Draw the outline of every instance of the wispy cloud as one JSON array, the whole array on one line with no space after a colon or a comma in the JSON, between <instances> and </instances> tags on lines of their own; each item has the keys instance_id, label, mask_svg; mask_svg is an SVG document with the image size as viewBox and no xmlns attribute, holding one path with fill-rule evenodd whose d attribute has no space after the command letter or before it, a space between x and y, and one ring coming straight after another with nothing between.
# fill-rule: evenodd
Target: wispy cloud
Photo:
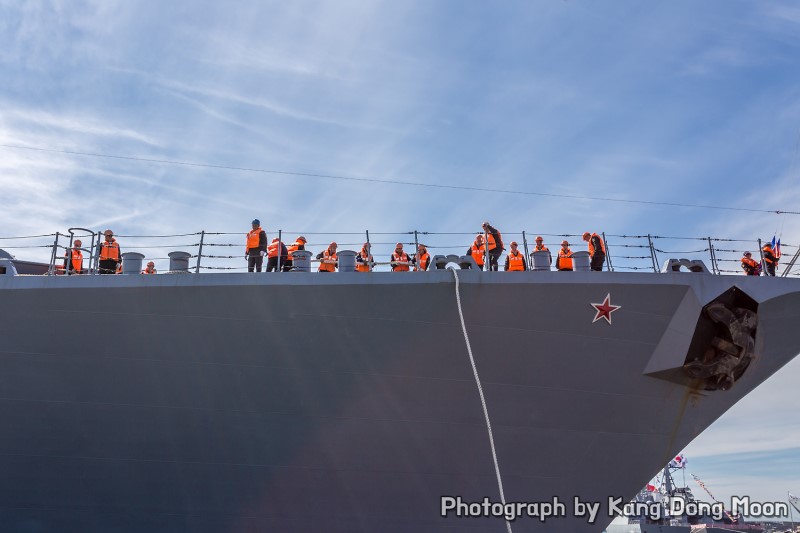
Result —
<instances>
[{"instance_id":1,"label":"wispy cloud","mask_svg":"<svg viewBox=\"0 0 800 533\"><path fill-rule=\"evenodd\" d=\"M341 70L324 63L300 56L299 50L292 54L285 45L290 44L291 40L281 43L283 46L259 43L232 41L230 33L218 33L211 35L203 34L202 38L208 41L212 48L219 52L213 56L200 58L200 60L216 67L223 67L228 70L269 72L281 75L290 75L302 77L318 78L320 82L343 79Z\"/></svg>"},{"instance_id":2,"label":"wispy cloud","mask_svg":"<svg viewBox=\"0 0 800 533\"><path fill-rule=\"evenodd\" d=\"M152 147L159 147L161 143L149 135L131 128L121 127L113 127L109 122L95 115L84 114L80 115L68 113L55 113L31 108L25 109L16 109L12 107L6 112L0 120L0 124L5 124L6 137L12 130L23 134L23 143L25 135L48 135L51 139L59 138L79 146L81 142L96 142L101 139L105 141L112 139L122 141L130 140L146 144ZM34 142L41 141L41 138L35 138ZM81 136L78 142L76 136Z\"/></svg>"},{"instance_id":3,"label":"wispy cloud","mask_svg":"<svg viewBox=\"0 0 800 533\"><path fill-rule=\"evenodd\" d=\"M252 133L259 133L257 129L251 125L241 121L236 120L228 116L214 108L204 104L198 100L190 97L177 91L167 91L167 93L172 95L189 103L204 113L215 119L235 126L245 131Z\"/></svg>"},{"instance_id":4,"label":"wispy cloud","mask_svg":"<svg viewBox=\"0 0 800 533\"><path fill-rule=\"evenodd\" d=\"M236 104L262 111L288 119L351 128L374 130L391 131L385 126L374 124L365 124L342 118L337 118L337 110L328 110L324 113L315 114L310 112L313 107L307 106L303 109L299 109L272 99L265 98L262 92L260 96L253 96L234 91L230 87L223 85L211 85L203 82L191 81L181 81L163 76L130 69L116 68L109 68L113 72L135 75L142 78L155 85L169 89L169 93L186 99L198 105L202 105L195 99L189 99L189 94L208 100L230 104ZM213 109L210 105L203 105L203 110L212 115ZM226 121L231 121L226 117L220 117L215 113L216 117Z\"/></svg>"}]
</instances>

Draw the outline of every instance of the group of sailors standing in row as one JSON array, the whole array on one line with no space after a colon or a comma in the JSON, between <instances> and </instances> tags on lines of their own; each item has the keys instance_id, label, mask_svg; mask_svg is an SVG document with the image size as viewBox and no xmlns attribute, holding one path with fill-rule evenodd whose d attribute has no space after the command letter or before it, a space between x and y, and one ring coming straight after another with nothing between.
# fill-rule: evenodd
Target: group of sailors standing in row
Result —
<instances>
[{"instance_id":1,"label":"group of sailors standing in row","mask_svg":"<svg viewBox=\"0 0 800 533\"><path fill-rule=\"evenodd\" d=\"M112 230L108 229L104 231L104 240L98 243L98 274L118 274L122 272L122 254L119 244L114 237ZM59 268L59 272L63 272L71 274L80 274L84 272L83 265L82 242L80 239L76 239L71 247L66 251L63 267ZM157 274L154 262L149 260L144 270L140 273L145 274Z\"/></svg>"},{"instance_id":2,"label":"group of sailors standing in row","mask_svg":"<svg viewBox=\"0 0 800 533\"><path fill-rule=\"evenodd\" d=\"M294 265L293 257L295 252L304 251L307 241L304 236L300 236L288 247L276 237L268 244L266 233L261 227L259 219L254 219L252 223L252 230L247 234L245 255L249 272L262 272L263 260L267 256L267 272L282 270L291 271ZM474 242L467 250L466 254L474 259L479 268L483 269L488 258L489 270L497 271L500 257L505 249L500 232L486 221L482 226L483 232L476 235ZM410 255L404 251L402 243L397 243L389 262L392 271L425 271L430 268L431 256L424 244L418 244L416 254ZM582 239L587 242L591 259L591 270L601 271L606 257L605 243L599 235L585 232ZM338 246L336 242L331 242L327 248L315 256L319 261L318 272L335 272L338 263L337 250ZM528 270L526 259L519 250L517 241L511 241L504 268L505 271L523 271ZM356 272L371 272L376 264L372 255L370 242L366 242L356 256ZM573 271L572 252L569 247L569 241L563 240L555 264L557 271ZM538 235L533 252L550 252L543 242L543 238ZM553 260L549 257L549 265Z\"/></svg>"},{"instance_id":3,"label":"group of sailors standing in row","mask_svg":"<svg viewBox=\"0 0 800 533\"><path fill-rule=\"evenodd\" d=\"M293 253L305 249L308 240L301 235L288 247L276 238L267 244L266 232L261 228L259 219L252 220L252 230L247 234L245 256L248 262L248 271L262 272L263 258L267 257L267 272L280 270L287 271L293 269ZM487 257L490 270L498 270L499 259L505 249L500 232L485 221L482 226L483 232L478 234L465 254L472 257L479 268L483 270ZM402 244L398 242L389 262L392 271L425 271L430 268L431 257L425 245L419 243L416 254L410 255L405 252ZM112 231L108 228L104 233L104 240L98 244L98 273L103 274L116 274L122 271L122 253ZM775 276L779 258L768 241L761 249L763 262L756 262L749 251L745 252L741 260L741 266L747 275L761 276L762 268L767 276ZM586 232L582 237L587 242L591 261L591 270L601 271L605 262L606 250L604 241L598 234ZM58 270L74 274L84 273L81 240L76 239L65 254L63 267ZM517 241L511 241L504 267L504 271L526 271L528 267L525 256L519 251ZM332 242L325 250L317 255L320 272L335 272L338 263L336 242ZM558 271L571 271L574 267L569 242L564 239L557 254L555 266ZM376 264L370 252L370 243L366 242L356 257L356 272L370 272ZM545 245L541 236L536 236L533 252L551 252ZM157 274L154 262L149 261L141 274ZM548 264L552 263L552 258L548 257Z\"/></svg>"}]
</instances>

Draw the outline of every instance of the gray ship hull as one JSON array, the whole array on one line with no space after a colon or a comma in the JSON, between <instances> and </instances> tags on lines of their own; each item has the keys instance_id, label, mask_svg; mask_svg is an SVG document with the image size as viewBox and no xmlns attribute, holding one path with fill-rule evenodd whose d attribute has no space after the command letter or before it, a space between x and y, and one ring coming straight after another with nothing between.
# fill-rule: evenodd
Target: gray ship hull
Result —
<instances>
[{"instance_id":1,"label":"gray ship hull","mask_svg":"<svg viewBox=\"0 0 800 533\"><path fill-rule=\"evenodd\" d=\"M0 495L0 519L5 531L116 532L364 531L375 532L504 531L503 519L440 516L441 496L460 496L465 502L500 499L484 417L458 316L452 272L256 275L258 274L42 277L0 276ZM628 501L664 463L741 398L800 352L800 337L791 334L800 322L800 284L795 280L713 276L696 274L555 273L488 273L460 271L461 294L466 323L490 417L507 502L565 502L567 516L545 521L522 517L513 522L514 531L600 532L611 520L604 508L595 524L573 514L573 498L605 504L610 496ZM680 373L701 307L735 284L758 302L757 359L730 391L702 391ZM609 292L620 309L612 314L612 324L594 320L594 308Z\"/></svg>"}]
</instances>

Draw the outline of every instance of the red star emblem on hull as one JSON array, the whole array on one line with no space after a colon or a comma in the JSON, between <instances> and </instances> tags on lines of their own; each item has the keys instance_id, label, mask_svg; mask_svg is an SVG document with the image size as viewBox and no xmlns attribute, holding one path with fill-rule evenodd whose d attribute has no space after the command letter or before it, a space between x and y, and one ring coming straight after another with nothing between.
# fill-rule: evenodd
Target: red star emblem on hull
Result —
<instances>
[{"instance_id":1,"label":"red star emblem on hull","mask_svg":"<svg viewBox=\"0 0 800 533\"><path fill-rule=\"evenodd\" d=\"M590 305L596 310L596 314L592 323L594 323L604 318L608 324L611 324L611 314L622 307L618 305L612 305L610 301L610 294L609 292L602 303L591 303Z\"/></svg>"}]
</instances>

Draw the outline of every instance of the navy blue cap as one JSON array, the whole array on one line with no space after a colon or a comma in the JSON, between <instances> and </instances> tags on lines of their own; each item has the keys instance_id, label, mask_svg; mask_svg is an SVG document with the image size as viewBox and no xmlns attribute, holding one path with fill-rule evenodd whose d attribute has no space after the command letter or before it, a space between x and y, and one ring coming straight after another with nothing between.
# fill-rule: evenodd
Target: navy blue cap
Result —
<instances>
[{"instance_id":1,"label":"navy blue cap","mask_svg":"<svg viewBox=\"0 0 800 533\"><path fill-rule=\"evenodd\" d=\"M260 225L260 221L258 219L254 219L251 224Z\"/></svg>"}]
</instances>

